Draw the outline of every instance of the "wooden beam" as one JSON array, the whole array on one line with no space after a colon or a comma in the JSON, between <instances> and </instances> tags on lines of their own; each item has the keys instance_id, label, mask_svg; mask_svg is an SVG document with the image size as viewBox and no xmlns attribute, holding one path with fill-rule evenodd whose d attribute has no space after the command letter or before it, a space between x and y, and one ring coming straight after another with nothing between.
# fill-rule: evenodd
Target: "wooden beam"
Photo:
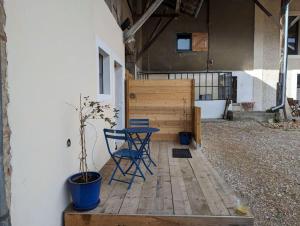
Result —
<instances>
[{"instance_id":1,"label":"wooden beam","mask_svg":"<svg viewBox=\"0 0 300 226\"><path fill-rule=\"evenodd\" d=\"M178 17L179 15L180 14L172 13L154 13L156 14L152 14L151 17ZM142 14L137 14L134 16L140 17L141 15Z\"/></svg>"},{"instance_id":2,"label":"wooden beam","mask_svg":"<svg viewBox=\"0 0 300 226\"><path fill-rule=\"evenodd\" d=\"M269 17L272 17L272 15L261 3L257 0L253 0L256 5Z\"/></svg>"},{"instance_id":3,"label":"wooden beam","mask_svg":"<svg viewBox=\"0 0 300 226\"><path fill-rule=\"evenodd\" d=\"M289 26L289 29L295 25L300 19L300 16L297 16L291 23Z\"/></svg>"},{"instance_id":4,"label":"wooden beam","mask_svg":"<svg viewBox=\"0 0 300 226\"><path fill-rule=\"evenodd\" d=\"M177 0L176 3L176 10L175 8L176 14L178 14L180 13L181 0Z\"/></svg>"},{"instance_id":5,"label":"wooden beam","mask_svg":"<svg viewBox=\"0 0 300 226\"><path fill-rule=\"evenodd\" d=\"M127 4L129 8L130 12L132 16L134 15L133 8L131 4L130 0L127 0Z\"/></svg>"},{"instance_id":6,"label":"wooden beam","mask_svg":"<svg viewBox=\"0 0 300 226\"><path fill-rule=\"evenodd\" d=\"M124 36L124 40L125 42L135 34L143 25L156 10L161 4L164 0L155 0L155 1L148 9L138 21L127 31L125 31Z\"/></svg>"},{"instance_id":7,"label":"wooden beam","mask_svg":"<svg viewBox=\"0 0 300 226\"><path fill-rule=\"evenodd\" d=\"M150 226L157 226L161 225L168 226L172 226L176 225L185 226L195 225L200 226L217 226L215 225L230 226L234 225L237 226L253 226L253 218L248 217L214 216L172 216L164 215L160 216L156 215L123 215L101 214L95 214L81 213L73 214L65 213L64 216L65 226L104 226L118 225L135 226L145 225Z\"/></svg>"},{"instance_id":8,"label":"wooden beam","mask_svg":"<svg viewBox=\"0 0 300 226\"><path fill-rule=\"evenodd\" d=\"M204 1L205 0L200 0L197 8L195 12L195 13L194 17L197 18L203 5Z\"/></svg>"},{"instance_id":9,"label":"wooden beam","mask_svg":"<svg viewBox=\"0 0 300 226\"><path fill-rule=\"evenodd\" d=\"M7 38L5 34L1 34L0 32L0 39L5 42L7 42Z\"/></svg>"},{"instance_id":10,"label":"wooden beam","mask_svg":"<svg viewBox=\"0 0 300 226\"><path fill-rule=\"evenodd\" d=\"M156 40L159 36L167 27L173 20L176 17L173 17L169 19L165 24L155 35L143 48L137 55L136 61L138 61L140 58L150 47Z\"/></svg>"}]
</instances>

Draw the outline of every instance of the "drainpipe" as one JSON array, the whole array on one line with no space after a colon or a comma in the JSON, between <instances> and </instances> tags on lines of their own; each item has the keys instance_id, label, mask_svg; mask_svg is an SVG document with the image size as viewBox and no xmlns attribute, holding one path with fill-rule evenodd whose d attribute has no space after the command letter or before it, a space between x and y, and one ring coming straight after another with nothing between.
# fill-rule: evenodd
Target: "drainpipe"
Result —
<instances>
[{"instance_id":1,"label":"drainpipe","mask_svg":"<svg viewBox=\"0 0 300 226\"><path fill-rule=\"evenodd\" d=\"M281 56L280 75L279 86L280 86L278 95L277 100L277 106L271 108L273 109L270 110L275 111L284 108L286 103L286 83L287 75L288 55L288 32L289 24L288 26L289 16L289 2L284 5L283 12L284 15L281 17L284 17L284 37L282 45L283 51L281 52Z\"/></svg>"},{"instance_id":2,"label":"drainpipe","mask_svg":"<svg viewBox=\"0 0 300 226\"><path fill-rule=\"evenodd\" d=\"M0 226L10 226L10 215L9 210L7 206L6 198L5 183L4 165L3 158L4 160L3 147L3 129L2 100L2 76L1 63L1 59L0 61L0 91L1 95L0 102ZM0 52L0 57L1 55L1 50Z\"/></svg>"}]
</instances>

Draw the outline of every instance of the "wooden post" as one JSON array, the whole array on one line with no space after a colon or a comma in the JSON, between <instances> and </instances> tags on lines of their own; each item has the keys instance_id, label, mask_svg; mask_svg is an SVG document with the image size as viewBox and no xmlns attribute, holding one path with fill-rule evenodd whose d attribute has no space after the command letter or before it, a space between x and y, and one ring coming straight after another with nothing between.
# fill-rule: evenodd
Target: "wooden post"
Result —
<instances>
[{"instance_id":1,"label":"wooden post","mask_svg":"<svg viewBox=\"0 0 300 226\"><path fill-rule=\"evenodd\" d=\"M129 86L130 80L134 79L133 78L133 76L128 72L130 71L126 70L125 75L125 125L126 129L128 127L129 119Z\"/></svg>"},{"instance_id":2,"label":"wooden post","mask_svg":"<svg viewBox=\"0 0 300 226\"><path fill-rule=\"evenodd\" d=\"M201 108L199 107L194 107L194 138L197 145L201 145L202 140L201 139Z\"/></svg>"}]
</instances>

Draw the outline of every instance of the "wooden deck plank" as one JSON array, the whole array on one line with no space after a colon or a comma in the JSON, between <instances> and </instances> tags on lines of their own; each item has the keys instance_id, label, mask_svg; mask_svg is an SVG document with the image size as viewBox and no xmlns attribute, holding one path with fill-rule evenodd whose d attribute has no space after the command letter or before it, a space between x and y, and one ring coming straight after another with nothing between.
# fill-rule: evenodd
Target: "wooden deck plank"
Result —
<instances>
[{"instance_id":1,"label":"wooden deck plank","mask_svg":"<svg viewBox=\"0 0 300 226\"><path fill-rule=\"evenodd\" d=\"M157 177L157 173L158 167L153 167L153 165L151 169L153 173L151 176L149 172L146 172L146 180L143 184L142 190L141 192L137 213L139 214L143 214L152 213L154 208L154 200L156 195ZM154 161L158 164L159 164L158 158L159 148L159 142L154 142L151 149L152 153L152 157Z\"/></svg>"},{"instance_id":2,"label":"wooden deck plank","mask_svg":"<svg viewBox=\"0 0 300 226\"><path fill-rule=\"evenodd\" d=\"M100 205L94 211L94 212L107 213L118 213L120 208L122 204L127 191L127 188L128 184L115 181L112 181L111 185L108 184L110 177L110 176L105 180L103 181L101 189L101 195L102 199ZM115 173L115 178L124 180L128 180L128 176L124 177L119 170ZM125 167L129 166L129 161L124 160L121 163L122 168L127 168ZM112 174L112 169L111 172Z\"/></svg>"},{"instance_id":3,"label":"wooden deck plank","mask_svg":"<svg viewBox=\"0 0 300 226\"><path fill-rule=\"evenodd\" d=\"M193 169L194 173L195 176L198 181L202 191L205 197L205 200L207 200L208 205L213 215L220 216L224 216L229 215L229 212L225 206L221 198L217 192L215 187L214 186L211 182L206 173L204 168L202 159L200 157L198 158L196 157L195 150L191 150L192 158L188 159Z\"/></svg>"},{"instance_id":4,"label":"wooden deck plank","mask_svg":"<svg viewBox=\"0 0 300 226\"><path fill-rule=\"evenodd\" d=\"M191 167L188 160L186 159L178 159L181 169L189 200L193 215L210 215L212 214L210 210L204 195L202 191Z\"/></svg>"},{"instance_id":5,"label":"wooden deck plank","mask_svg":"<svg viewBox=\"0 0 300 226\"><path fill-rule=\"evenodd\" d=\"M131 188L127 193L124 199L124 201L119 212L119 214L136 214L138 210L139 203L141 194L142 194L142 190L144 182L142 179L141 179L133 183ZM146 169L144 165L144 164L141 163L140 167L146 178L147 179L149 178L150 174L146 173ZM151 141L150 147L152 151L157 151L157 143L153 144Z\"/></svg>"},{"instance_id":6,"label":"wooden deck plank","mask_svg":"<svg viewBox=\"0 0 300 226\"><path fill-rule=\"evenodd\" d=\"M208 161L204 155L201 151L197 151L195 154L200 160L203 165L204 171L210 180L212 184L214 184L216 190L220 196L224 204L228 210L230 214L231 215L235 216L237 215L235 211L234 210L235 206L235 202L237 198L237 196L229 186L224 180L225 179L221 178L217 172ZM249 213L249 216L251 216L251 213Z\"/></svg>"},{"instance_id":7,"label":"wooden deck plank","mask_svg":"<svg viewBox=\"0 0 300 226\"><path fill-rule=\"evenodd\" d=\"M177 159L172 157L172 150L174 146L174 142L170 143L169 142L168 149L169 161L172 190L173 198L174 211L175 215L192 215L192 212L185 186L183 178Z\"/></svg>"},{"instance_id":8,"label":"wooden deck plank","mask_svg":"<svg viewBox=\"0 0 300 226\"><path fill-rule=\"evenodd\" d=\"M159 214L157 213L166 214L172 214L174 213L172 197L172 193L171 182L169 165L168 154L168 143L166 142L160 142L160 146L158 156L159 156L159 160L157 176L157 184L156 191L155 204L154 213Z\"/></svg>"}]
</instances>

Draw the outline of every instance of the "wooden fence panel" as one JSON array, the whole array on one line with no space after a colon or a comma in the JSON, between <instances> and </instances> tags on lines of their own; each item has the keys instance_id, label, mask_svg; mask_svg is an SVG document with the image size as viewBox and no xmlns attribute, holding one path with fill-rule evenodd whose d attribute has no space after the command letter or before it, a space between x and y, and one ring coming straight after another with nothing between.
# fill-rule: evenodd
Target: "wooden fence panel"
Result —
<instances>
[{"instance_id":1,"label":"wooden fence panel","mask_svg":"<svg viewBox=\"0 0 300 226\"><path fill-rule=\"evenodd\" d=\"M193 132L193 124L194 86L193 80L126 80L127 94L126 93L127 112L127 120L130 118L149 118L150 122L150 126L157 127L161 130L159 133L153 135L152 140L165 140L169 141L178 139L178 133L181 131Z\"/></svg>"}]
</instances>

